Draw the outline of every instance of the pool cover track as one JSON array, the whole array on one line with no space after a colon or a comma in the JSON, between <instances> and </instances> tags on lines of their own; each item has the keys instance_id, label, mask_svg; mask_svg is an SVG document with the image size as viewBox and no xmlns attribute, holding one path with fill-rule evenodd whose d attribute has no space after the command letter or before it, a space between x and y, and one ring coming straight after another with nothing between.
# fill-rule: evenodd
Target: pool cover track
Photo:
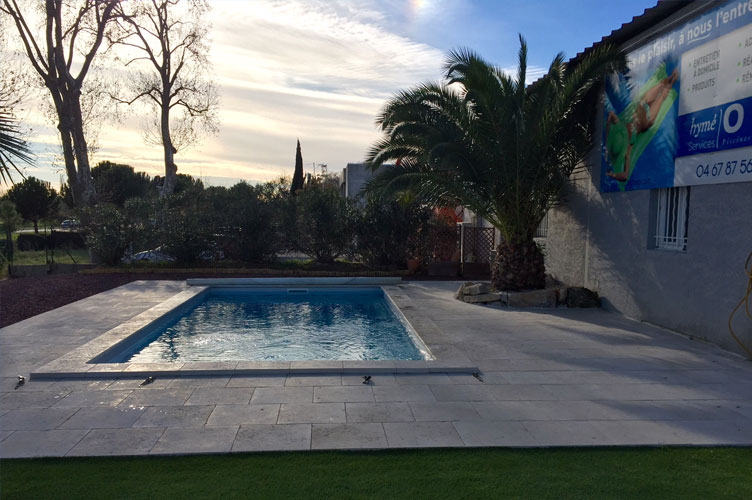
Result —
<instances>
[{"instance_id":1,"label":"pool cover track","mask_svg":"<svg viewBox=\"0 0 752 500\"><path fill-rule=\"evenodd\" d=\"M253 278L231 279L188 279L190 288L175 295L31 373L30 379L138 377L157 376L181 377L242 375L299 374L321 373L332 374L422 373L439 372L469 373L478 371L478 367L434 358L429 345L424 344L420 334L422 313L408 305L401 294L400 278L359 278ZM166 317L188 309L201 300L210 287L282 288L299 286L314 287L381 287L395 314L403 320L413 340L427 359L412 361L405 360L283 361L230 361L142 363L113 363L103 362L139 340L156 324Z\"/></svg>"}]
</instances>

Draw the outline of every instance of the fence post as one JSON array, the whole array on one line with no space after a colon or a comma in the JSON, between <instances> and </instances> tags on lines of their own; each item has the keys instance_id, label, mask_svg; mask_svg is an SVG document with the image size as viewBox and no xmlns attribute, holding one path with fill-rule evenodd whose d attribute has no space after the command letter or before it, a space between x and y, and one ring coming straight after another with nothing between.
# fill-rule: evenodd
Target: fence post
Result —
<instances>
[{"instance_id":1,"label":"fence post","mask_svg":"<svg viewBox=\"0 0 752 500\"><path fill-rule=\"evenodd\" d=\"M464 222L460 222L456 223L460 226L460 263L459 267L460 267L459 271L461 276L464 275L464 263L465 259L464 252L464 246L465 226Z\"/></svg>"}]
</instances>

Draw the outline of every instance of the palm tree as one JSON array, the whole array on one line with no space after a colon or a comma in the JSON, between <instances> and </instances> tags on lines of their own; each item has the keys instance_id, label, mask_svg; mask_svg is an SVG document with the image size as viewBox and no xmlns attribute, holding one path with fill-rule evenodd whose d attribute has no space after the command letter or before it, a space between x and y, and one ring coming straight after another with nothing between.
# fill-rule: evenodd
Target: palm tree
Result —
<instances>
[{"instance_id":1,"label":"palm tree","mask_svg":"<svg viewBox=\"0 0 752 500\"><path fill-rule=\"evenodd\" d=\"M12 111L0 100L0 181L5 184L12 183L11 168L17 172L22 178L24 177L21 170L14 160L23 162L28 164L32 163L31 151L24 139L20 137L20 132L18 126Z\"/></svg>"},{"instance_id":2,"label":"palm tree","mask_svg":"<svg viewBox=\"0 0 752 500\"><path fill-rule=\"evenodd\" d=\"M540 289L546 285L543 255L533 238L538 225L548 210L556 203L572 171L585 160L592 148L593 91L604 76L625 66L624 55L613 46L603 45L594 48L574 63L567 63L561 53L555 57L546 76L526 87L527 44L520 35L519 66L514 78L465 48L450 52L446 67L445 82L424 84L399 93L386 104L376 121L386 136L372 146L366 159L372 171L382 168L366 187L366 192L388 196L410 189L425 202L436 205L461 204L492 223L500 231L501 239L492 271L492 282L498 290Z\"/></svg>"}]
</instances>

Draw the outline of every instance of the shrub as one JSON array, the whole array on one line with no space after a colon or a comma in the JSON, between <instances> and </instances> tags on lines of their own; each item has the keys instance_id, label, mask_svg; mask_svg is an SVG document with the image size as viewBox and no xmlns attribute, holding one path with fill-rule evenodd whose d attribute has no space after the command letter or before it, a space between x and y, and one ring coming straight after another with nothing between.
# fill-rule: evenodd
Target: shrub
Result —
<instances>
[{"instance_id":1,"label":"shrub","mask_svg":"<svg viewBox=\"0 0 752 500\"><path fill-rule=\"evenodd\" d=\"M395 201L387 201L369 200L360 211L358 219L354 227L356 246L356 251L362 261L371 266L396 266L405 267L408 259L412 257L424 256L422 245L431 213L430 209L416 204L406 204Z\"/></svg>"},{"instance_id":2,"label":"shrub","mask_svg":"<svg viewBox=\"0 0 752 500\"><path fill-rule=\"evenodd\" d=\"M162 244L160 233L160 225L162 218L162 201L156 198L132 198L125 201L123 211L124 215L129 222L128 227L127 236L129 244L128 252L131 254L146 250L153 250Z\"/></svg>"},{"instance_id":3,"label":"shrub","mask_svg":"<svg viewBox=\"0 0 752 500\"><path fill-rule=\"evenodd\" d=\"M9 200L0 200L0 226L5 237L2 254L4 258L3 268L5 262L13 260L14 248L12 237L12 233L22 224L23 220L16 210L15 205Z\"/></svg>"},{"instance_id":4,"label":"shrub","mask_svg":"<svg viewBox=\"0 0 752 500\"><path fill-rule=\"evenodd\" d=\"M12 240L2 239L4 240L0 240L0 257L4 258L7 262L8 261L12 260L13 252L13 247Z\"/></svg>"},{"instance_id":5,"label":"shrub","mask_svg":"<svg viewBox=\"0 0 752 500\"><path fill-rule=\"evenodd\" d=\"M49 241L53 248L60 248L81 249L85 248L85 238L84 234L80 232L58 231L53 231L49 238Z\"/></svg>"},{"instance_id":6,"label":"shrub","mask_svg":"<svg viewBox=\"0 0 752 500\"><path fill-rule=\"evenodd\" d=\"M189 264L201 260L202 256L212 248L212 218L199 199L185 195L171 195L160 200L162 205L156 219L162 250L168 255L173 256L178 264Z\"/></svg>"},{"instance_id":7,"label":"shrub","mask_svg":"<svg viewBox=\"0 0 752 500\"><path fill-rule=\"evenodd\" d=\"M290 202L295 204L296 213L295 230L292 243L294 247L310 257L321 263L332 263L337 257L353 252L353 227L356 209L353 201L343 197L336 191L332 189L313 187L300 191L296 197Z\"/></svg>"},{"instance_id":8,"label":"shrub","mask_svg":"<svg viewBox=\"0 0 752 500\"><path fill-rule=\"evenodd\" d=\"M126 219L122 211L112 204L98 204L82 211L82 218L84 225L87 245L96 256L104 263L108 265L118 265L129 247L128 226Z\"/></svg>"},{"instance_id":9,"label":"shrub","mask_svg":"<svg viewBox=\"0 0 752 500\"><path fill-rule=\"evenodd\" d=\"M31 233L22 233L17 237L16 245L19 251L37 251L46 249L48 245L47 237L43 235Z\"/></svg>"},{"instance_id":10,"label":"shrub","mask_svg":"<svg viewBox=\"0 0 752 500\"><path fill-rule=\"evenodd\" d=\"M224 234L234 240L235 256L231 253L228 257L252 263L273 261L278 252L284 249L285 245L280 229L280 218L279 214L282 203L281 199L268 197L270 193L264 193L264 186L254 186L241 182L232 187L228 193L229 200L226 214L227 229Z\"/></svg>"}]
</instances>

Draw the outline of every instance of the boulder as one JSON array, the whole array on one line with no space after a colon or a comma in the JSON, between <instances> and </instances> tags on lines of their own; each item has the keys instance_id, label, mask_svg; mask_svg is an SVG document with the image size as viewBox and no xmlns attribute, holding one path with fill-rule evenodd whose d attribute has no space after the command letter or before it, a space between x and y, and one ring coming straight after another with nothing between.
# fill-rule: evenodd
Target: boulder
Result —
<instances>
[{"instance_id":1,"label":"boulder","mask_svg":"<svg viewBox=\"0 0 752 500\"><path fill-rule=\"evenodd\" d=\"M463 299L465 303L486 303L495 302L500 300L500 293L484 293L486 294L469 295L465 295Z\"/></svg>"},{"instance_id":2,"label":"boulder","mask_svg":"<svg viewBox=\"0 0 752 500\"><path fill-rule=\"evenodd\" d=\"M469 286L464 287L464 295L469 295L474 296L476 295L487 294L491 291L489 285L485 283L480 283Z\"/></svg>"},{"instance_id":3,"label":"boulder","mask_svg":"<svg viewBox=\"0 0 752 500\"><path fill-rule=\"evenodd\" d=\"M585 308L600 307L600 299L597 293L584 287L571 287L567 289L566 300L567 307L572 308Z\"/></svg>"},{"instance_id":4,"label":"boulder","mask_svg":"<svg viewBox=\"0 0 752 500\"><path fill-rule=\"evenodd\" d=\"M506 302L509 307L532 307L555 308L557 304L557 294L555 289L543 289L537 290L518 292L507 292Z\"/></svg>"}]
</instances>

